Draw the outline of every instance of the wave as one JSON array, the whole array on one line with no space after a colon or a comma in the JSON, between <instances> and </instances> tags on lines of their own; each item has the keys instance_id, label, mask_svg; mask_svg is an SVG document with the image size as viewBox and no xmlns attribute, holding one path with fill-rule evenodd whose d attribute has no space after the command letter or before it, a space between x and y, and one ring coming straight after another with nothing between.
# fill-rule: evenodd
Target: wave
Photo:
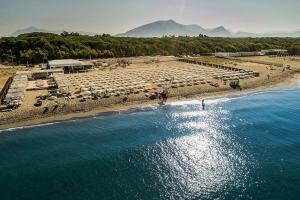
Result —
<instances>
[{"instance_id":1,"label":"wave","mask_svg":"<svg viewBox=\"0 0 300 200\"><path fill-rule=\"evenodd\" d=\"M213 97L205 98L205 104L208 105L212 105L222 103L228 102L242 97L246 95L238 95L240 96L234 95L236 96L220 97ZM190 105L202 105L202 100L187 100L186 101L182 101L172 102L168 104L172 106Z\"/></svg>"},{"instance_id":2,"label":"wave","mask_svg":"<svg viewBox=\"0 0 300 200\"><path fill-rule=\"evenodd\" d=\"M25 129L39 127L48 126L61 123L64 121L59 121L61 122L54 122L44 123L33 125L29 125L17 127L4 129L0 130L0 133L5 132L12 132L16 130ZM75 121L73 120L68 120L71 121Z\"/></svg>"}]
</instances>

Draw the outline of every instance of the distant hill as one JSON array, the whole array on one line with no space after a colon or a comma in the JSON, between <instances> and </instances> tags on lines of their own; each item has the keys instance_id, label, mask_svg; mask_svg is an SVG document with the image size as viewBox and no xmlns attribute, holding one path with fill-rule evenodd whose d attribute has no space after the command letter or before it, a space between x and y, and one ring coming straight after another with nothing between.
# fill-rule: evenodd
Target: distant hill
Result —
<instances>
[{"instance_id":1,"label":"distant hill","mask_svg":"<svg viewBox=\"0 0 300 200\"><path fill-rule=\"evenodd\" d=\"M222 26L220 26L212 29L208 29L207 34L208 36L215 37L231 37L232 35L232 33L224 27Z\"/></svg>"},{"instance_id":2,"label":"distant hill","mask_svg":"<svg viewBox=\"0 0 300 200\"><path fill-rule=\"evenodd\" d=\"M179 35L183 36L187 35L192 36L196 36L200 34L201 33L206 33L206 30L200 26L196 25L186 25L180 24L172 20L167 20L169 21L158 21L138 27L127 32L123 34L119 34L118 36L133 37L160 37L166 35L174 35L178 36Z\"/></svg>"},{"instance_id":3,"label":"distant hill","mask_svg":"<svg viewBox=\"0 0 300 200\"><path fill-rule=\"evenodd\" d=\"M296 38L300 37L300 31L283 32L279 32L280 31L276 32L262 33L261 34L255 33L244 32L240 32L234 33L232 37L291 37Z\"/></svg>"},{"instance_id":4,"label":"distant hill","mask_svg":"<svg viewBox=\"0 0 300 200\"><path fill-rule=\"evenodd\" d=\"M298 31L286 32L273 32L261 34L261 36L266 37L275 37L273 36L280 37L300 37L300 30L296 30Z\"/></svg>"},{"instance_id":5,"label":"distant hill","mask_svg":"<svg viewBox=\"0 0 300 200\"><path fill-rule=\"evenodd\" d=\"M169 20L165 21L158 21L144 25L138 27L121 34L115 36L122 37L159 37L172 35L179 36L197 36L200 34L206 35L210 37L229 37L240 38L251 37L255 38L262 37L293 37L295 38L300 37L300 29L295 31L285 32L281 32L279 31L275 32L261 33L239 32L233 32L223 26L221 26L214 28L207 29L195 24L193 25L186 25L178 23L173 20ZM63 32L63 30L49 30L36 27L32 26L22 29L20 29L11 34L11 36L15 37L21 34L34 32L49 33L59 34ZM82 35L88 35L92 36L98 34L96 33L77 31L72 31L78 33Z\"/></svg>"},{"instance_id":6,"label":"distant hill","mask_svg":"<svg viewBox=\"0 0 300 200\"><path fill-rule=\"evenodd\" d=\"M122 34L118 34L117 36L122 37L161 37L165 35L170 36L168 35L183 36L197 36L200 34L202 34L213 37L231 37L232 33L224 27L222 26L210 29L206 29L198 25L186 25L178 23L173 20L169 20L165 21L158 21L141 26L133 29L127 32Z\"/></svg>"},{"instance_id":7,"label":"distant hill","mask_svg":"<svg viewBox=\"0 0 300 200\"><path fill-rule=\"evenodd\" d=\"M238 32L234 33L227 29L223 25L218 27L209 29L204 28L198 25L186 25L178 23L173 20L169 20L165 21L158 21L144 25L138 27L121 34L115 36L122 37L161 37L167 35L167 36L171 35L180 36L198 36L199 34L203 34L212 37L300 37L300 31L286 32L280 32L262 33L260 34L256 33L242 32Z\"/></svg>"},{"instance_id":8,"label":"distant hill","mask_svg":"<svg viewBox=\"0 0 300 200\"><path fill-rule=\"evenodd\" d=\"M45 33L49 33L60 34L65 30L56 30L56 31L44 29L39 28L32 26L31 27L23 28L25 29L20 29L11 34L12 37L15 37L22 34L29 33L38 32ZM74 31L82 35L96 35L96 33L84 32L82 32L78 31L80 32Z\"/></svg>"}]
</instances>

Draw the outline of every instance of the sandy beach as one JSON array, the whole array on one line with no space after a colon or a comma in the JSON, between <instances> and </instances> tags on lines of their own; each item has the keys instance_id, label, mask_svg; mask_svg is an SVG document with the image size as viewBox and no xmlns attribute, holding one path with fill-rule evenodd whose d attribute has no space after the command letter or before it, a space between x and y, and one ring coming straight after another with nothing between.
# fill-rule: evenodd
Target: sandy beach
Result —
<instances>
[{"instance_id":1,"label":"sandy beach","mask_svg":"<svg viewBox=\"0 0 300 200\"><path fill-rule=\"evenodd\" d=\"M33 98L44 91L30 91L26 96L26 102L18 109L11 112L4 113L0 113L0 129L5 129L19 127L49 123L69 120L104 114L111 112L117 112L121 110L134 109L140 108L145 106L158 105L158 99L151 100L143 94L131 94L126 102L122 101L124 97L114 97L95 100L88 100L85 102L79 102L75 100L71 100L67 102L63 101L58 107L52 102L47 102L43 107L37 108L32 106ZM264 65L242 62L238 62L239 67L248 69L249 68L256 71L259 71L260 77L252 79L242 80L241 83L242 90L232 88L228 86L212 87L208 85L200 85L178 88L171 88L167 104L171 102L194 99L192 100L200 100L204 98L208 98L232 95L243 95L252 92L262 91L277 88L287 87L296 83L299 79L300 66L297 65L290 70L283 72L280 68L272 70L272 78L267 78L267 71ZM180 62L171 62L159 64L165 67L180 65L184 64ZM128 70L136 70L146 66L143 65L131 65ZM236 64L231 61L221 59L223 63L233 65ZM147 68L155 66L150 64ZM47 106L47 112L45 112L45 106Z\"/></svg>"},{"instance_id":2,"label":"sandy beach","mask_svg":"<svg viewBox=\"0 0 300 200\"><path fill-rule=\"evenodd\" d=\"M36 117L31 118L27 120L25 119L21 121L11 120L10 122L0 125L0 130L12 128L44 124L64 121L77 119L82 118L109 113L116 112L124 110L135 109L141 108L147 106L159 106L157 101L147 100L141 100L139 101L133 101L125 103L119 104L113 104L108 106L104 106L92 107L84 111L80 111L68 113L56 113L47 116L39 115ZM300 76L297 74L284 79L285 80L279 79L273 80L269 82L262 86L250 87L241 91L234 90L230 90L210 92L199 94L189 94L184 96L180 96L174 97L169 98L167 104L172 102L188 100L199 100L207 98L213 98L229 96L234 95L245 95L249 93L253 93L257 92L290 87L297 84L300 79Z\"/></svg>"}]
</instances>

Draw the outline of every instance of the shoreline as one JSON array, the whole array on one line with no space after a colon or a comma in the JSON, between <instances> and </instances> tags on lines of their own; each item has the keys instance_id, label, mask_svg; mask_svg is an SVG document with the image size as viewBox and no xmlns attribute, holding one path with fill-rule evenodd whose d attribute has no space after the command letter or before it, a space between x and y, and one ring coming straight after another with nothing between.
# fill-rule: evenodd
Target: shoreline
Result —
<instances>
[{"instance_id":1,"label":"shoreline","mask_svg":"<svg viewBox=\"0 0 300 200\"><path fill-rule=\"evenodd\" d=\"M144 107L153 106L159 106L157 101L149 100L143 101L133 101L123 104L116 104L108 106L96 107L89 111L67 113L57 114L50 116L42 117L38 119L31 119L0 125L0 132L7 131L11 129L23 128L35 126L40 126L48 124L59 123L67 121L77 120L91 117L96 116L101 116L105 115L112 114L124 111L136 110L140 109ZM300 73L295 73L288 77L283 78L283 82L281 79L275 79L271 81L265 85L260 85L256 87L251 87L247 88L242 91L233 90L215 91L200 94L182 95L171 97L168 100L167 105L174 102L182 101L195 100L199 100L205 98L218 98L231 96L235 95L240 96L246 95L252 93L261 92L271 90L295 86L300 79Z\"/></svg>"}]
</instances>

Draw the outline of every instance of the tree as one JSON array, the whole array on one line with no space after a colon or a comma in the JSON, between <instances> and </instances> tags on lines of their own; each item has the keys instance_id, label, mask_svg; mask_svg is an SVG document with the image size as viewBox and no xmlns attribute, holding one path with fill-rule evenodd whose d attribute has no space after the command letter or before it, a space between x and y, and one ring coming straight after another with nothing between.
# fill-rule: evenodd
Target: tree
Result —
<instances>
[{"instance_id":1,"label":"tree","mask_svg":"<svg viewBox=\"0 0 300 200\"><path fill-rule=\"evenodd\" d=\"M216 51L245 52L254 51L258 51L262 49L270 49L275 48L288 49L290 54L296 55L300 55L300 38L211 38L201 34L197 37L186 37L188 36L153 38L137 38L115 37L106 34L94 36L80 35L77 33L69 33L65 31L60 35L48 33L35 33L23 34L17 37L6 37L0 38L0 57L3 62L18 62L27 63L25 62L38 63L51 59L78 58L105 58L115 57L134 56L172 55L186 55L212 53Z\"/></svg>"},{"instance_id":2,"label":"tree","mask_svg":"<svg viewBox=\"0 0 300 200\"><path fill-rule=\"evenodd\" d=\"M61 34L61 36L65 36L65 37L70 35L67 31L63 31Z\"/></svg>"}]
</instances>

